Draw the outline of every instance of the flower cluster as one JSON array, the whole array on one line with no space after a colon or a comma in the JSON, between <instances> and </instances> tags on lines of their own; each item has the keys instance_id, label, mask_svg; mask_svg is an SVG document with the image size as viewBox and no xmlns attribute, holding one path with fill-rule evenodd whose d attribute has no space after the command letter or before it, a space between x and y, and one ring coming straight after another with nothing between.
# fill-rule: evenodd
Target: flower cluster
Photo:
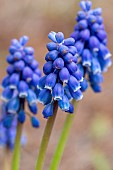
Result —
<instances>
[{"instance_id":1,"label":"flower cluster","mask_svg":"<svg viewBox=\"0 0 113 170\"><path fill-rule=\"evenodd\" d=\"M18 115L18 121L22 123L25 121L27 112L24 111L25 100L26 102L27 100L29 110L34 114L38 113L37 102L37 97L39 93L39 89L37 89L37 85L39 80L41 76L41 72L38 67L38 63L34 58L34 49L31 47L26 47L26 43L28 42L28 37L26 36L22 36L19 41L17 39L13 39L9 48L9 53L11 54L7 56L7 61L9 65L6 70L8 75L3 79L2 84L3 90L1 98L6 104L6 115L8 115L4 117L5 126L11 126L12 122L13 119L16 114ZM39 122L37 118L33 116L29 113L30 118L32 126L34 127L38 127L39 126Z\"/></svg>"},{"instance_id":2,"label":"flower cluster","mask_svg":"<svg viewBox=\"0 0 113 170\"><path fill-rule=\"evenodd\" d=\"M108 68L109 67L110 67L112 63L110 59L111 55L108 48L107 47L107 34L104 27L102 15L102 10L101 8L91 9L92 3L91 1L80 1L80 6L82 10L78 12L76 19L77 23L75 26L74 31L71 35L71 37L75 39L76 43L75 44L75 48L76 46L79 56L79 63L78 65L81 70L82 73L85 78L83 82L81 84L81 90L84 91L88 88L88 80L94 92L100 92L101 90L101 84L103 81L103 77L102 72L106 72Z\"/></svg>"},{"instance_id":3,"label":"flower cluster","mask_svg":"<svg viewBox=\"0 0 113 170\"><path fill-rule=\"evenodd\" d=\"M4 119L5 121L4 117L7 116L6 113L6 104L4 103L0 105L0 146L2 147L6 147L10 149L12 151L14 147L15 139L16 135L16 131L17 121L16 117L14 118L12 123L11 127L7 128L4 127ZM26 143L26 139L25 135L22 135L21 140L21 145L25 145Z\"/></svg>"},{"instance_id":4,"label":"flower cluster","mask_svg":"<svg viewBox=\"0 0 113 170\"><path fill-rule=\"evenodd\" d=\"M53 113L54 101L58 101L58 106L64 111L68 112L73 113L74 109L72 103L71 105L70 100L75 99L76 101L81 100L83 96L81 91L80 88L80 82L84 80L83 79L82 74L77 65L77 51L75 45L74 47L75 41L73 38L70 38L64 39L64 35L62 32L54 33L56 32L51 32L48 34L48 38L53 41L51 43L50 41L47 45L48 52L45 57L46 62L43 67L43 71L45 75L39 81L38 88L41 90L38 97L38 101L44 105L46 105L43 111L43 114L45 118L49 118L48 117L53 115Z\"/></svg>"}]
</instances>

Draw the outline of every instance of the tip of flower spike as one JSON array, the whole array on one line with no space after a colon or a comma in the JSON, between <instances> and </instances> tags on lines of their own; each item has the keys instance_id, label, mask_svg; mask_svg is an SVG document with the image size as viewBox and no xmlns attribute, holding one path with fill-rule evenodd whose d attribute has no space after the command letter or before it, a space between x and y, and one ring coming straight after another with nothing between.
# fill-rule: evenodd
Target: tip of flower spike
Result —
<instances>
[{"instance_id":1,"label":"tip of flower spike","mask_svg":"<svg viewBox=\"0 0 113 170\"><path fill-rule=\"evenodd\" d=\"M55 37L56 33L57 32L52 31L48 34L48 38L54 42L56 43L57 42Z\"/></svg>"}]
</instances>

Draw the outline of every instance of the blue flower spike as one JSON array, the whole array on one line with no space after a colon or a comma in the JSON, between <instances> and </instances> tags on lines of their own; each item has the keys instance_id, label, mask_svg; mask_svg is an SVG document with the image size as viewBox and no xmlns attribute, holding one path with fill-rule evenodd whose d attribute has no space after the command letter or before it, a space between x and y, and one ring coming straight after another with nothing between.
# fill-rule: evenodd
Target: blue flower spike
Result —
<instances>
[{"instance_id":1,"label":"blue flower spike","mask_svg":"<svg viewBox=\"0 0 113 170\"><path fill-rule=\"evenodd\" d=\"M14 118L13 114L8 113L6 112L7 110L7 104L3 102L1 103L0 104L0 145L1 147L5 147L9 148L9 150L13 151L14 147L16 134L17 120L16 115ZM21 145L25 145L26 143L26 138L24 134L22 134L21 141Z\"/></svg>"},{"instance_id":2,"label":"blue flower spike","mask_svg":"<svg viewBox=\"0 0 113 170\"><path fill-rule=\"evenodd\" d=\"M77 65L78 60L78 56L77 49L75 46L75 41L73 38L69 38L65 39L64 35L61 31L57 33L52 31L48 34L48 38L53 42L49 42L46 46L48 50L48 52L45 57L46 62L43 67L43 71L45 75L39 81L39 82L37 86L41 91L39 93L38 97L38 101L44 105L45 105L44 109L42 113L45 119L53 115L54 102L57 101L60 108L64 111L71 113L74 111L73 107L71 106L70 102L73 98L71 94L71 92L76 93L79 89L79 96L76 97L77 101L82 99L83 96L81 90L80 92L81 85L80 87L80 82L84 80L83 79L82 74Z\"/></svg>"},{"instance_id":3,"label":"blue flower spike","mask_svg":"<svg viewBox=\"0 0 113 170\"><path fill-rule=\"evenodd\" d=\"M26 119L26 113L24 109L24 105L26 101L28 103L28 107L32 114L37 114L38 111L37 104L38 99L37 98L40 90L36 87L41 84L39 82L41 75L41 71L40 71L38 62L35 60L34 53L34 49L31 47L27 47L26 44L27 43L29 39L27 36L22 36L19 40L15 39L12 40L9 49L9 53L10 53L7 58L7 61L9 64L6 71L7 71L8 75L3 79L2 84L3 90L1 98L6 105L6 115L4 119L4 123L8 128L10 124L11 127L12 122L9 116L10 114L13 117L17 116L17 120L21 123L24 123ZM33 127L39 127L35 125L37 124L36 123L32 123Z\"/></svg>"},{"instance_id":4,"label":"blue flower spike","mask_svg":"<svg viewBox=\"0 0 113 170\"><path fill-rule=\"evenodd\" d=\"M102 76L103 72L106 72L108 69L112 64L111 58L111 54L107 46L107 33L106 33L103 21L102 13L102 9L100 8L92 9L92 2L89 0L85 1L83 0L80 2L80 6L81 10L79 11L78 11L76 19L77 23L74 28L74 32L70 36L75 39L75 46L77 49L79 55L78 60L78 66L81 65L82 69L82 75L84 78L83 82L80 83L81 89L84 93L88 88L88 81L90 85L94 92L101 92L101 86L102 80L101 82L99 78L94 78L99 76L98 75L98 74ZM76 73L77 77L76 78L79 76Z\"/></svg>"}]
</instances>

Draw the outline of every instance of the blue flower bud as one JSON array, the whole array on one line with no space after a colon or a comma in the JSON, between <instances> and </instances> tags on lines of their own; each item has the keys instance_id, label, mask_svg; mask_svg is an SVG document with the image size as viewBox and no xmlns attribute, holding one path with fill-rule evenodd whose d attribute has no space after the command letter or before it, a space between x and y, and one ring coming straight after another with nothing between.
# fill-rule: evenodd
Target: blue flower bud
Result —
<instances>
[{"instance_id":1,"label":"blue flower bud","mask_svg":"<svg viewBox=\"0 0 113 170\"><path fill-rule=\"evenodd\" d=\"M100 25L98 23L94 23L91 28L92 30L92 31L96 32L100 29Z\"/></svg>"},{"instance_id":2,"label":"blue flower bud","mask_svg":"<svg viewBox=\"0 0 113 170\"><path fill-rule=\"evenodd\" d=\"M58 57L58 53L59 54L57 50L53 50L49 52L48 52L46 56L46 60L48 61L50 60L54 60Z\"/></svg>"},{"instance_id":3,"label":"blue flower bud","mask_svg":"<svg viewBox=\"0 0 113 170\"><path fill-rule=\"evenodd\" d=\"M20 110L18 113L18 121L23 124L25 122L26 116L24 110Z\"/></svg>"},{"instance_id":4,"label":"blue flower bud","mask_svg":"<svg viewBox=\"0 0 113 170\"><path fill-rule=\"evenodd\" d=\"M69 110L65 112L74 113L74 106L70 103L69 102L70 106L69 104Z\"/></svg>"},{"instance_id":5,"label":"blue flower bud","mask_svg":"<svg viewBox=\"0 0 113 170\"><path fill-rule=\"evenodd\" d=\"M18 112L20 105L19 98L17 97L12 99L8 102L7 106L7 110L9 114L10 113L16 114Z\"/></svg>"},{"instance_id":6,"label":"blue flower bud","mask_svg":"<svg viewBox=\"0 0 113 170\"><path fill-rule=\"evenodd\" d=\"M99 41L95 36L91 36L89 40L89 47L94 51L98 51L100 46L100 42Z\"/></svg>"},{"instance_id":7,"label":"blue flower bud","mask_svg":"<svg viewBox=\"0 0 113 170\"><path fill-rule=\"evenodd\" d=\"M95 57L92 58L91 68L91 72L93 72L93 74L101 73L101 67L99 62L97 58Z\"/></svg>"},{"instance_id":8,"label":"blue flower bud","mask_svg":"<svg viewBox=\"0 0 113 170\"><path fill-rule=\"evenodd\" d=\"M101 73L96 74L90 73L89 77L91 84L99 84L103 82L103 77Z\"/></svg>"},{"instance_id":9,"label":"blue flower bud","mask_svg":"<svg viewBox=\"0 0 113 170\"><path fill-rule=\"evenodd\" d=\"M55 101L56 100L62 100L62 98L64 94L64 89L62 84L58 83L57 83L53 89L52 94L52 95Z\"/></svg>"},{"instance_id":10,"label":"blue flower bud","mask_svg":"<svg viewBox=\"0 0 113 170\"><path fill-rule=\"evenodd\" d=\"M25 46L24 51L27 55L33 55L34 53L34 49L31 47L26 47Z\"/></svg>"},{"instance_id":11,"label":"blue flower bud","mask_svg":"<svg viewBox=\"0 0 113 170\"><path fill-rule=\"evenodd\" d=\"M83 92L85 92L88 88L88 81L84 78L82 82L80 82L80 86L81 86L80 90Z\"/></svg>"},{"instance_id":12,"label":"blue flower bud","mask_svg":"<svg viewBox=\"0 0 113 170\"><path fill-rule=\"evenodd\" d=\"M83 11L87 11L86 6L86 2L85 1L81 1L80 4L80 6Z\"/></svg>"},{"instance_id":13,"label":"blue flower bud","mask_svg":"<svg viewBox=\"0 0 113 170\"><path fill-rule=\"evenodd\" d=\"M68 53L64 56L63 57L64 61L67 63L71 63L74 59L73 55L70 53ZM76 58L76 57L75 56L75 58Z\"/></svg>"},{"instance_id":14,"label":"blue flower bud","mask_svg":"<svg viewBox=\"0 0 113 170\"><path fill-rule=\"evenodd\" d=\"M45 106L45 107L42 113L44 117L45 118L49 118L47 117L53 116L53 110L54 106L53 102L49 104Z\"/></svg>"},{"instance_id":15,"label":"blue flower bud","mask_svg":"<svg viewBox=\"0 0 113 170\"><path fill-rule=\"evenodd\" d=\"M14 60L16 61L17 60L21 60L22 58L22 53L17 51L17 52L14 53Z\"/></svg>"},{"instance_id":16,"label":"blue flower bud","mask_svg":"<svg viewBox=\"0 0 113 170\"><path fill-rule=\"evenodd\" d=\"M102 9L101 8L97 8L93 10L93 13L95 16L103 14L102 13Z\"/></svg>"},{"instance_id":17,"label":"blue flower bud","mask_svg":"<svg viewBox=\"0 0 113 170\"><path fill-rule=\"evenodd\" d=\"M6 59L9 64L12 64L14 61L14 56L12 55L7 56L7 59Z\"/></svg>"},{"instance_id":18,"label":"blue flower bud","mask_svg":"<svg viewBox=\"0 0 113 170\"><path fill-rule=\"evenodd\" d=\"M68 99L66 95L64 95L61 101L60 99L58 102L59 107L64 111L68 111L69 109L70 104Z\"/></svg>"},{"instance_id":19,"label":"blue flower bud","mask_svg":"<svg viewBox=\"0 0 113 170\"><path fill-rule=\"evenodd\" d=\"M11 115L7 115L3 120L3 126L9 129L9 127L10 129L12 124L13 118L13 116Z\"/></svg>"},{"instance_id":20,"label":"blue flower bud","mask_svg":"<svg viewBox=\"0 0 113 170\"><path fill-rule=\"evenodd\" d=\"M81 100L83 98L83 94L82 94L81 90L79 90L75 92L73 92L72 90L70 91L73 98L77 101Z\"/></svg>"},{"instance_id":21,"label":"blue flower bud","mask_svg":"<svg viewBox=\"0 0 113 170\"><path fill-rule=\"evenodd\" d=\"M79 21L78 25L79 29L86 29L88 26L88 24L86 20L83 20Z\"/></svg>"},{"instance_id":22,"label":"blue flower bud","mask_svg":"<svg viewBox=\"0 0 113 170\"><path fill-rule=\"evenodd\" d=\"M77 71L72 74L79 82L82 82L83 81L83 77L82 73L78 68Z\"/></svg>"},{"instance_id":23,"label":"blue flower bud","mask_svg":"<svg viewBox=\"0 0 113 170\"><path fill-rule=\"evenodd\" d=\"M75 40L72 38L69 38L65 39L63 44L67 46L73 46L75 44Z\"/></svg>"},{"instance_id":24,"label":"blue flower bud","mask_svg":"<svg viewBox=\"0 0 113 170\"><path fill-rule=\"evenodd\" d=\"M73 55L77 54L77 48L74 46L69 46L69 53L71 53Z\"/></svg>"},{"instance_id":25,"label":"blue flower bud","mask_svg":"<svg viewBox=\"0 0 113 170\"><path fill-rule=\"evenodd\" d=\"M9 81L10 85L10 88L13 89L17 88L20 78L20 75L17 73L13 73L10 77Z\"/></svg>"},{"instance_id":26,"label":"blue flower bud","mask_svg":"<svg viewBox=\"0 0 113 170\"><path fill-rule=\"evenodd\" d=\"M32 116L31 119L31 123L34 128L38 128L40 125L40 124L39 120L35 117Z\"/></svg>"},{"instance_id":27,"label":"blue flower bud","mask_svg":"<svg viewBox=\"0 0 113 170\"><path fill-rule=\"evenodd\" d=\"M75 77L71 76L70 77L70 78L68 82L68 84L69 88L71 88L75 93L79 88L80 90L80 84Z\"/></svg>"},{"instance_id":28,"label":"blue flower bud","mask_svg":"<svg viewBox=\"0 0 113 170\"><path fill-rule=\"evenodd\" d=\"M53 73L50 73L46 78L45 84L45 88L47 89L51 89L50 90L55 86L57 78L57 75Z\"/></svg>"},{"instance_id":29,"label":"blue flower bud","mask_svg":"<svg viewBox=\"0 0 113 170\"><path fill-rule=\"evenodd\" d=\"M60 43L64 40L64 34L61 32L59 32L55 34L55 37L57 42Z\"/></svg>"},{"instance_id":30,"label":"blue flower bud","mask_svg":"<svg viewBox=\"0 0 113 170\"><path fill-rule=\"evenodd\" d=\"M77 15L79 20L77 21L82 20L86 18L86 13L83 11L78 11Z\"/></svg>"},{"instance_id":31,"label":"blue flower bud","mask_svg":"<svg viewBox=\"0 0 113 170\"><path fill-rule=\"evenodd\" d=\"M23 58L24 60L27 64L31 64L33 62L34 56L32 55L27 55Z\"/></svg>"},{"instance_id":32,"label":"blue flower bud","mask_svg":"<svg viewBox=\"0 0 113 170\"><path fill-rule=\"evenodd\" d=\"M9 76L5 76L2 81L2 87L5 88L9 85Z\"/></svg>"},{"instance_id":33,"label":"blue flower bud","mask_svg":"<svg viewBox=\"0 0 113 170\"><path fill-rule=\"evenodd\" d=\"M97 16L96 18L96 22L101 25L103 22L103 18L101 16Z\"/></svg>"},{"instance_id":34,"label":"blue flower bud","mask_svg":"<svg viewBox=\"0 0 113 170\"><path fill-rule=\"evenodd\" d=\"M99 59L101 67L102 72L106 72L108 70L108 66L109 68L112 64L111 58L108 58L104 60L102 59L103 58Z\"/></svg>"},{"instance_id":35,"label":"blue flower bud","mask_svg":"<svg viewBox=\"0 0 113 170\"><path fill-rule=\"evenodd\" d=\"M107 37L107 33L103 30L98 30L97 35L97 36L100 40L101 41L105 40Z\"/></svg>"},{"instance_id":36,"label":"blue flower bud","mask_svg":"<svg viewBox=\"0 0 113 170\"><path fill-rule=\"evenodd\" d=\"M45 87L45 83L46 79L47 76L42 76L44 77L41 77L38 83L37 88L42 89Z\"/></svg>"},{"instance_id":37,"label":"blue flower bud","mask_svg":"<svg viewBox=\"0 0 113 170\"><path fill-rule=\"evenodd\" d=\"M53 72L53 65L52 61L49 61L45 63L43 67L43 70L44 74L48 75L49 74L52 72Z\"/></svg>"},{"instance_id":38,"label":"blue flower bud","mask_svg":"<svg viewBox=\"0 0 113 170\"><path fill-rule=\"evenodd\" d=\"M29 38L26 36L22 36L19 41L22 46L26 45L27 41L28 43Z\"/></svg>"},{"instance_id":39,"label":"blue flower bud","mask_svg":"<svg viewBox=\"0 0 113 170\"><path fill-rule=\"evenodd\" d=\"M81 62L77 64L77 65L79 69L82 74L83 77L85 72L84 70L84 67L83 67Z\"/></svg>"},{"instance_id":40,"label":"blue flower bud","mask_svg":"<svg viewBox=\"0 0 113 170\"><path fill-rule=\"evenodd\" d=\"M30 67L34 70L37 69L37 68L39 65L37 61L35 60L33 60L31 64L30 63Z\"/></svg>"},{"instance_id":41,"label":"blue flower bud","mask_svg":"<svg viewBox=\"0 0 113 170\"><path fill-rule=\"evenodd\" d=\"M96 23L96 17L93 15L89 15L87 21L88 19L88 24L90 25Z\"/></svg>"},{"instance_id":42,"label":"blue flower bud","mask_svg":"<svg viewBox=\"0 0 113 170\"><path fill-rule=\"evenodd\" d=\"M28 91L28 88L29 90L28 84L24 81L21 80L19 83L18 87L19 97L23 98L27 97L28 93L27 95Z\"/></svg>"},{"instance_id":43,"label":"blue flower bud","mask_svg":"<svg viewBox=\"0 0 113 170\"><path fill-rule=\"evenodd\" d=\"M66 55L69 51L69 48L68 47L64 45L60 45L59 49L58 50L62 56Z\"/></svg>"},{"instance_id":44,"label":"blue flower bud","mask_svg":"<svg viewBox=\"0 0 113 170\"><path fill-rule=\"evenodd\" d=\"M21 48L21 45L17 39L12 39L11 41L11 45L15 47L17 49Z\"/></svg>"},{"instance_id":45,"label":"blue flower bud","mask_svg":"<svg viewBox=\"0 0 113 170\"><path fill-rule=\"evenodd\" d=\"M12 74L14 71L14 66L13 65L9 65L6 70L8 74Z\"/></svg>"},{"instance_id":46,"label":"blue flower bud","mask_svg":"<svg viewBox=\"0 0 113 170\"><path fill-rule=\"evenodd\" d=\"M58 69L62 69L64 66L64 62L62 58L56 58L58 59L54 60L53 64L53 68Z\"/></svg>"},{"instance_id":47,"label":"blue flower bud","mask_svg":"<svg viewBox=\"0 0 113 170\"><path fill-rule=\"evenodd\" d=\"M57 41L55 35L57 34L53 31L52 31L48 34L48 38L54 42L56 43Z\"/></svg>"},{"instance_id":48,"label":"blue flower bud","mask_svg":"<svg viewBox=\"0 0 113 170\"><path fill-rule=\"evenodd\" d=\"M90 10L92 6L92 2L91 1L87 1L85 2L87 11L89 11Z\"/></svg>"},{"instance_id":49,"label":"blue flower bud","mask_svg":"<svg viewBox=\"0 0 113 170\"><path fill-rule=\"evenodd\" d=\"M103 59L107 59L107 58L111 57L111 54L106 46L101 43L100 45L99 52L99 57Z\"/></svg>"},{"instance_id":50,"label":"blue flower bud","mask_svg":"<svg viewBox=\"0 0 113 170\"><path fill-rule=\"evenodd\" d=\"M60 79L63 83L67 83L70 77L70 75L68 70L65 66L59 73L59 77Z\"/></svg>"},{"instance_id":51,"label":"blue flower bud","mask_svg":"<svg viewBox=\"0 0 113 170\"><path fill-rule=\"evenodd\" d=\"M29 89L28 91L27 100L29 105L32 105L37 103L37 97L33 90Z\"/></svg>"},{"instance_id":52,"label":"blue flower bud","mask_svg":"<svg viewBox=\"0 0 113 170\"><path fill-rule=\"evenodd\" d=\"M38 109L37 104L35 104L29 105L28 103L28 106L30 110L33 114L37 114L38 113Z\"/></svg>"},{"instance_id":53,"label":"blue flower bud","mask_svg":"<svg viewBox=\"0 0 113 170\"><path fill-rule=\"evenodd\" d=\"M75 39L76 42L79 38L79 31L75 31L69 36Z\"/></svg>"},{"instance_id":54,"label":"blue flower bud","mask_svg":"<svg viewBox=\"0 0 113 170\"><path fill-rule=\"evenodd\" d=\"M58 46L57 44L53 42L49 42L46 46L49 51L56 50L57 50Z\"/></svg>"},{"instance_id":55,"label":"blue flower bud","mask_svg":"<svg viewBox=\"0 0 113 170\"><path fill-rule=\"evenodd\" d=\"M52 99L52 96L50 90L46 89L42 89L44 90L41 90L38 97L38 101L44 105L46 105L50 103Z\"/></svg>"},{"instance_id":56,"label":"blue flower bud","mask_svg":"<svg viewBox=\"0 0 113 170\"><path fill-rule=\"evenodd\" d=\"M22 73L23 79L24 79L28 82L30 82L32 80L33 72L30 67L26 66L23 70L23 75Z\"/></svg>"},{"instance_id":57,"label":"blue flower bud","mask_svg":"<svg viewBox=\"0 0 113 170\"><path fill-rule=\"evenodd\" d=\"M17 50L18 49L14 46L12 44L9 48L10 55L11 53L13 55Z\"/></svg>"},{"instance_id":58,"label":"blue flower bud","mask_svg":"<svg viewBox=\"0 0 113 170\"><path fill-rule=\"evenodd\" d=\"M32 79L30 83L33 87L37 87L39 80L40 79L38 75L34 73L32 77Z\"/></svg>"},{"instance_id":59,"label":"blue flower bud","mask_svg":"<svg viewBox=\"0 0 113 170\"><path fill-rule=\"evenodd\" d=\"M91 66L92 56L92 55L89 49L85 49L83 50L82 59L82 65L87 67L90 66Z\"/></svg>"},{"instance_id":60,"label":"blue flower bud","mask_svg":"<svg viewBox=\"0 0 113 170\"><path fill-rule=\"evenodd\" d=\"M40 77L41 77L42 73L40 69L36 68L38 69L35 69L35 73Z\"/></svg>"},{"instance_id":61,"label":"blue flower bud","mask_svg":"<svg viewBox=\"0 0 113 170\"><path fill-rule=\"evenodd\" d=\"M82 52L84 48L84 43L81 41L77 41L75 44L75 46L77 49L78 54L81 55Z\"/></svg>"},{"instance_id":62,"label":"blue flower bud","mask_svg":"<svg viewBox=\"0 0 113 170\"><path fill-rule=\"evenodd\" d=\"M94 92L98 93L102 91L100 84L91 84L91 86Z\"/></svg>"},{"instance_id":63,"label":"blue flower bud","mask_svg":"<svg viewBox=\"0 0 113 170\"><path fill-rule=\"evenodd\" d=\"M23 70L25 66L25 65L24 61L20 60L14 63L14 69L19 72Z\"/></svg>"},{"instance_id":64,"label":"blue flower bud","mask_svg":"<svg viewBox=\"0 0 113 170\"><path fill-rule=\"evenodd\" d=\"M90 32L89 29L84 29L86 30L82 30L80 33L80 37L83 41L87 41L88 40L90 36Z\"/></svg>"},{"instance_id":65,"label":"blue flower bud","mask_svg":"<svg viewBox=\"0 0 113 170\"><path fill-rule=\"evenodd\" d=\"M3 90L2 95L1 97L3 101L7 102L12 98L13 94L13 90L8 87L7 87Z\"/></svg>"},{"instance_id":66,"label":"blue flower bud","mask_svg":"<svg viewBox=\"0 0 113 170\"><path fill-rule=\"evenodd\" d=\"M77 70L77 64L73 62L69 63L71 64L67 64L67 67L70 73L72 74L76 72Z\"/></svg>"},{"instance_id":67,"label":"blue flower bud","mask_svg":"<svg viewBox=\"0 0 113 170\"><path fill-rule=\"evenodd\" d=\"M70 93L68 85L67 84L64 88L65 95L66 95L70 102L72 99L73 99L71 93Z\"/></svg>"}]
</instances>

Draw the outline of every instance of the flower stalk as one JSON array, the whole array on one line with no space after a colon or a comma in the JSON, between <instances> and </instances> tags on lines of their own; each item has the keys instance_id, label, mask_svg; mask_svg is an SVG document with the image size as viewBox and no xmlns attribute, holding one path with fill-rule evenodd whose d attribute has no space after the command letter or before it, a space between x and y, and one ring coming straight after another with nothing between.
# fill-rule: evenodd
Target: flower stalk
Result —
<instances>
[{"instance_id":1,"label":"flower stalk","mask_svg":"<svg viewBox=\"0 0 113 170\"><path fill-rule=\"evenodd\" d=\"M46 125L44 133L42 139L39 151L38 158L36 164L35 170L42 170L43 168L45 157L49 141L53 127L57 113L58 108L58 104L56 101L54 104L54 112L53 116L49 117Z\"/></svg>"},{"instance_id":2,"label":"flower stalk","mask_svg":"<svg viewBox=\"0 0 113 170\"><path fill-rule=\"evenodd\" d=\"M74 119L75 113L73 114L68 114L65 121L64 125L59 141L55 152L52 160L50 166L49 170L58 170L59 164L61 160L64 150L66 143L68 139L71 127ZM74 99L73 102L75 109L76 111L77 103Z\"/></svg>"},{"instance_id":3,"label":"flower stalk","mask_svg":"<svg viewBox=\"0 0 113 170\"><path fill-rule=\"evenodd\" d=\"M16 136L14 149L12 161L12 170L19 170L20 160L20 151L21 147L20 149L20 144L22 129L22 125L19 121L17 127L17 132Z\"/></svg>"}]
</instances>

